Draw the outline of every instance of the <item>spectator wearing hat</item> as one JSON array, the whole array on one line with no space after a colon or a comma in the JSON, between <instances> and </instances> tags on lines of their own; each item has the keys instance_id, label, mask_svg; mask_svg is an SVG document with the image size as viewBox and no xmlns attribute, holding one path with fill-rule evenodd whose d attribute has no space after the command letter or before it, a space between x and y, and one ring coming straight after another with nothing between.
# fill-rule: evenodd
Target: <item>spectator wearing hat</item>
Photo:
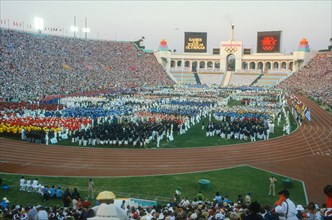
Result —
<instances>
[{"instance_id":1,"label":"spectator wearing hat","mask_svg":"<svg viewBox=\"0 0 332 220\"><path fill-rule=\"evenodd\" d=\"M279 220L298 220L297 215L297 211L294 202L289 199L290 193L286 188L278 193L280 196L279 200L276 203L275 212L279 214Z\"/></svg>"},{"instance_id":2,"label":"spectator wearing hat","mask_svg":"<svg viewBox=\"0 0 332 220\"><path fill-rule=\"evenodd\" d=\"M101 205L91 208L93 209L95 213L95 217L91 218L88 218L88 220L111 219L122 220L128 220L128 217L125 211L126 210L121 209L121 208L114 205L114 200L116 197L113 192L107 191L103 191L98 194L97 198L98 202Z\"/></svg>"},{"instance_id":3,"label":"spectator wearing hat","mask_svg":"<svg viewBox=\"0 0 332 220\"><path fill-rule=\"evenodd\" d=\"M300 204L299 204L296 206L297 214L298 219L302 219L303 217L307 217L306 212L305 214L304 207Z\"/></svg>"}]
</instances>

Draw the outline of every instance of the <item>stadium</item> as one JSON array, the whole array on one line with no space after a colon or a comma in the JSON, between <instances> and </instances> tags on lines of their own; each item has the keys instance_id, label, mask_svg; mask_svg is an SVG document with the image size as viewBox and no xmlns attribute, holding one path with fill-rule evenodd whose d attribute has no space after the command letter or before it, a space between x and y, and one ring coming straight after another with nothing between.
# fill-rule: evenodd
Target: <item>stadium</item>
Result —
<instances>
[{"instance_id":1,"label":"stadium","mask_svg":"<svg viewBox=\"0 0 332 220\"><path fill-rule=\"evenodd\" d=\"M332 55L331 48L311 52L307 39L300 39L297 49L290 54L281 54L282 31L258 31L256 53L234 37L235 26L231 25L229 41L221 41L219 49L215 47L212 54L207 53L207 32L185 32L183 54L170 50L165 39L161 40L158 50L151 51L142 46L144 39L136 41L110 41L73 38L20 30L14 21L14 28L0 28L1 67L0 72L1 85L0 106L0 146L1 198L15 207L5 209L1 202L3 218L12 218L26 212L21 208L37 205L27 201L21 201L18 197L33 197L46 199L45 195L49 193L46 184L61 183L67 177L92 178L100 183L105 178L149 177L175 178L168 190L170 199L175 191L182 201L184 195L194 197L199 190L211 196L220 191L219 182L207 173L246 168L267 172L260 176L251 176L250 185L228 196L235 202L218 203L213 197L194 204L184 212L198 213L188 218L217 219L216 214L223 208L223 219L230 218L232 212L249 216L250 204L236 201L237 195L252 192L258 202L263 201L272 206L279 198L268 194L268 183L270 175L279 176L277 190L287 189L298 194L295 203L306 207L312 201L320 207L327 209L332 197L326 189L332 182L332 115ZM163 213L162 209L173 207L160 219L173 218L183 219L178 208L183 208L180 202L141 195L147 201L167 202L164 208L153 212ZM38 178L43 187L31 188L35 193L29 192L25 178ZM176 178L187 174L199 176L188 187ZM63 188L77 188L86 194L86 190L77 179L76 185L62 183ZM126 198L133 196L115 187L104 188ZM148 218L152 207L141 210L141 219ZM208 175L212 184L204 188L201 181ZM126 219L139 219L133 215L140 209L135 206L132 213ZM260 181L266 181L266 189L258 186ZM73 219L87 219L79 217L72 211ZM191 195L185 194L185 190L195 190ZM49 219L62 219L51 217L52 212L49 208ZM54 205L45 200L41 205ZM199 207L202 203L206 206L204 211ZM237 210L237 205L243 207L242 211ZM70 204L71 210L79 210L74 207ZM54 177L53 181L43 177ZM94 196L90 202L97 201ZM20 186L20 177L24 184ZM61 199L55 202L62 203Z\"/></svg>"}]
</instances>

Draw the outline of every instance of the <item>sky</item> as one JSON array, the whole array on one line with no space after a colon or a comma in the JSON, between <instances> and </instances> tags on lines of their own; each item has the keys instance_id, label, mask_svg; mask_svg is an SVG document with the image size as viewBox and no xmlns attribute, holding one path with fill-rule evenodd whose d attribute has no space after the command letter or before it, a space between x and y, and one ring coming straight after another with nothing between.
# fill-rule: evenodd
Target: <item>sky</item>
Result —
<instances>
[{"instance_id":1,"label":"sky","mask_svg":"<svg viewBox=\"0 0 332 220\"><path fill-rule=\"evenodd\" d=\"M144 45L146 49L157 50L162 39L167 41L169 49L184 52L184 32L207 32L207 45L208 53L212 53L212 48L219 48L221 41L227 41L230 37L231 24L235 24L235 40L242 41L245 48L251 48L256 51L257 31L282 31L281 48L281 53L289 53L296 50L302 37L308 39L311 50L327 49L332 35L332 0L302 1L236 1L199 1L189 0L181 1L169 0L159 1L153 0L138 1L134 0L128 1L103 0L83 1L78 0L74 1L60 1L50 0L46 1L14 0L0 0L0 18L9 22L10 28L23 29L23 27L12 26L13 21L25 23L25 30L34 31L33 24L36 16L44 19L44 27L63 28L63 32L52 32L46 31L45 33L74 37L69 28L74 25L74 17L76 17L76 25L79 29L75 37L85 38L81 28L85 27L85 18L87 18L87 26L91 30L87 38L126 41L135 41L144 36ZM26 28L28 24L32 24L32 29Z\"/></svg>"}]
</instances>

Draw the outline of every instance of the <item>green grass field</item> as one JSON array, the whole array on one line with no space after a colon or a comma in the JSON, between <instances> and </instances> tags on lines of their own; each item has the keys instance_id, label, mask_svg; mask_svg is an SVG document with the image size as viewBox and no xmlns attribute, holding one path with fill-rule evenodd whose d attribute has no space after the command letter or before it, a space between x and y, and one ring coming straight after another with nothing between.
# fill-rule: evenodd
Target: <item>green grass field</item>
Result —
<instances>
[{"instance_id":1,"label":"green grass field","mask_svg":"<svg viewBox=\"0 0 332 220\"><path fill-rule=\"evenodd\" d=\"M96 188L96 195L100 192L106 190L113 191L118 198L128 197L155 200L160 204L165 204L171 201L173 195L177 187L182 187L182 197L186 196L191 202L200 189L210 202L214 197L215 192L219 191L222 195L228 194L231 200L236 201L238 194L244 195L251 191L253 201L257 201L265 205L273 205L278 198L268 197L268 180L271 173L250 167L244 166L228 169L224 169L212 171L187 174L137 177L107 177L93 178ZM45 206L63 205L61 200L54 199L46 202L42 202L41 195L37 193L19 191L19 180L22 175L15 175L0 173L3 180L3 184L7 184L11 187L7 192L1 191L1 198L6 196L12 204L20 204L24 205L31 204L41 204ZM38 176L39 182L43 185L51 185L60 186L64 189L77 187L82 197L87 196L87 184L88 178L60 177L48 177ZM301 182L293 180L292 186L289 189L291 193L291 197L295 204L306 204L306 202L303 185ZM207 179L211 181L210 189L201 189L198 183L199 179ZM276 193L284 188L282 180L284 176L275 175L278 181L276 188ZM29 176L25 175L26 180L28 178L34 179L36 176Z\"/></svg>"}]
</instances>

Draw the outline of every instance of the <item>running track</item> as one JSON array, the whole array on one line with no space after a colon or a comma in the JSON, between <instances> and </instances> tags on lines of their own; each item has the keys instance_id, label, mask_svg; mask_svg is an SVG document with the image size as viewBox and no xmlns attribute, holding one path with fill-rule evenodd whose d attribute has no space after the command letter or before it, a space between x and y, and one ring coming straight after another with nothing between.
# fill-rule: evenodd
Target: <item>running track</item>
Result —
<instances>
[{"instance_id":1,"label":"running track","mask_svg":"<svg viewBox=\"0 0 332 220\"><path fill-rule=\"evenodd\" d=\"M306 97L298 96L311 110L312 123L306 122L296 131L290 135L269 140L246 144L219 147L184 149L152 149L148 150L138 149L105 149L79 148L60 146L50 146L34 144L0 138L0 171L8 173L59 176L134 176L183 173L212 170L240 165L248 165L263 169L303 181L305 184L309 200L321 204L326 201L323 192L323 187L328 184L332 184L332 116L318 106Z\"/></svg>"}]
</instances>

